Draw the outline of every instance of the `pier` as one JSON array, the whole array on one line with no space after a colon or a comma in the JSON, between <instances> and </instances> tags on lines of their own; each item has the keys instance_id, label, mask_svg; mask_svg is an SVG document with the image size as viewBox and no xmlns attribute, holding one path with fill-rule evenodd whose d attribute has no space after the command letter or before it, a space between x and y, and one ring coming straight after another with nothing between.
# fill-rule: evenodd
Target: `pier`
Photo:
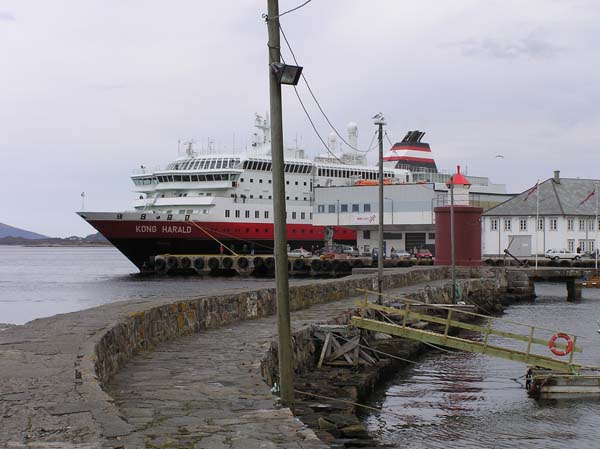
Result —
<instances>
[{"instance_id":1,"label":"pier","mask_svg":"<svg viewBox=\"0 0 600 449\"><path fill-rule=\"evenodd\" d=\"M327 447L290 410L279 408L270 390L277 378L275 305L274 288L260 290L210 293L191 300L127 301L39 320L0 332L1 371L0 396L3 424L0 430L0 445L16 448L41 447L90 449L100 447L118 448L163 446L194 447L190 442L202 442L207 447L244 448L258 446L258 441L267 442L274 448L296 447L309 449ZM316 350L309 327L312 323L342 324L349 321L359 288L372 289L377 276L365 274L336 279L299 281L290 288L294 337L295 367L298 374L313 369ZM441 299L450 297L446 267L414 267L385 272L385 289L419 295L437 293ZM483 289L495 293L498 283L493 272L486 272L484 279L461 279L464 291L481 296Z\"/></svg>"},{"instance_id":2,"label":"pier","mask_svg":"<svg viewBox=\"0 0 600 449\"><path fill-rule=\"evenodd\" d=\"M560 282L565 283L567 290L567 301L576 301L581 299L581 290L583 286L583 277L594 273L594 269L586 268L562 267L540 267L537 269L529 267L506 267L507 291L507 297L516 300L529 300L535 298L535 282L539 281Z\"/></svg>"}]
</instances>

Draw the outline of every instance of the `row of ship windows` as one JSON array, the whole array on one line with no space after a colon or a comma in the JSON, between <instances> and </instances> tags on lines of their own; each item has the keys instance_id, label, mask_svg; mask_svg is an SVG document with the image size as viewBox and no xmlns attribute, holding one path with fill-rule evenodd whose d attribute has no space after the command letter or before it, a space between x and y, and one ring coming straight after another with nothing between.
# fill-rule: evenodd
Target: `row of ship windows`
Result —
<instances>
[{"instance_id":1,"label":"row of ship windows","mask_svg":"<svg viewBox=\"0 0 600 449\"><path fill-rule=\"evenodd\" d=\"M342 213L351 212L360 212L360 204L339 204L339 212ZM327 207L327 213L336 213L336 204L328 204ZM320 203L317 207L317 213L326 213L326 205ZM363 203L363 212L371 212L371 203Z\"/></svg>"},{"instance_id":2,"label":"row of ship windows","mask_svg":"<svg viewBox=\"0 0 600 449\"><path fill-rule=\"evenodd\" d=\"M231 210L226 209L224 214L225 218L231 218ZM241 210L235 210L234 213L235 218L241 218ZM294 211L295 212L291 212L291 217L293 220L298 219L298 213ZM306 212L300 212L299 216L301 220L306 220ZM254 218L259 220L260 216L260 211L254 211ZM263 211L263 218L268 220L269 216L269 211ZM250 210L246 210L244 213L244 218L250 218ZM309 219L313 220L312 219L313 214L310 211L309 215ZM286 210L286 218L288 218L288 213Z\"/></svg>"},{"instance_id":3,"label":"row of ship windows","mask_svg":"<svg viewBox=\"0 0 600 449\"><path fill-rule=\"evenodd\" d=\"M216 159L210 158L208 159L194 159L186 161L172 163L167 166L167 170L186 170L209 169L233 168L240 163L240 158L226 158Z\"/></svg>"},{"instance_id":4,"label":"row of ship windows","mask_svg":"<svg viewBox=\"0 0 600 449\"><path fill-rule=\"evenodd\" d=\"M235 174L215 174L189 175L167 175L154 177L133 179L134 185L152 185L161 182L165 183L168 182L195 182L218 181L224 181L235 180L238 176Z\"/></svg>"},{"instance_id":5,"label":"row of ship windows","mask_svg":"<svg viewBox=\"0 0 600 449\"><path fill-rule=\"evenodd\" d=\"M214 169L239 168L240 158L209 158L207 159L194 159L186 161L172 163L167 166L167 170L209 170ZM242 165L243 170L266 171L272 171L272 161L250 160L245 160ZM307 174L312 171L312 164L284 163L284 171L287 173L302 173Z\"/></svg>"},{"instance_id":6,"label":"row of ship windows","mask_svg":"<svg viewBox=\"0 0 600 449\"><path fill-rule=\"evenodd\" d=\"M586 221L587 223L587 231L594 231L595 224L594 220L579 219L579 231L586 231ZM503 228L504 231L512 231L512 219L507 218L502 220ZM549 230L554 231L558 230L558 218L549 218ZM528 231L528 219L524 218L518 220L520 231ZM497 231L499 227L499 219L490 219L490 231ZM575 219L567 219L567 231L575 231ZM544 218L539 218L537 224L537 230L539 231L544 230ZM598 222L598 229L600 229L600 219Z\"/></svg>"},{"instance_id":7,"label":"row of ship windows","mask_svg":"<svg viewBox=\"0 0 600 449\"><path fill-rule=\"evenodd\" d=\"M360 170L353 169L335 168L318 168L318 176L327 177L348 178L359 177L363 179L372 180L377 180L379 177L378 169L374 169L374 171ZM396 177L395 173L391 172L384 172L384 177L390 178L394 178ZM407 181L408 183L408 176Z\"/></svg>"},{"instance_id":8,"label":"row of ship windows","mask_svg":"<svg viewBox=\"0 0 600 449\"><path fill-rule=\"evenodd\" d=\"M238 197L243 203L248 198L252 199L255 198L255 196L251 194L247 196L244 194L239 195L235 194L231 194L231 197L235 199L234 200L236 203L238 201ZM302 198L295 196L297 197L293 197L295 201L307 201L310 199L307 197L302 197ZM263 195L258 195L256 198L261 199L265 198L264 197ZM292 197L286 195L286 200L291 200L292 198ZM268 195L267 199L272 199L272 195Z\"/></svg>"}]
</instances>

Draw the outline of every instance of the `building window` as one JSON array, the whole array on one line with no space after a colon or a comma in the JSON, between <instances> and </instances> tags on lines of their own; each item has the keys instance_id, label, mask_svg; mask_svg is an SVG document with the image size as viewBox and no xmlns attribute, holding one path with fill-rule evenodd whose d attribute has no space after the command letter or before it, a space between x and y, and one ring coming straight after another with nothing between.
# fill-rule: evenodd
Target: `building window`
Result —
<instances>
[{"instance_id":1,"label":"building window","mask_svg":"<svg viewBox=\"0 0 600 449\"><path fill-rule=\"evenodd\" d=\"M340 211L344 213L347 212L348 212L348 205L346 204L341 204L340 207L341 208Z\"/></svg>"},{"instance_id":2,"label":"building window","mask_svg":"<svg viewBox=\"0 0 600 449\"><path fill-rule=\"evenodd\" d=\"M557 221L559 221L555 218L550 218L550 231L557 231Z\"/></svg>"},{"instance_id":3,"label":"building window","mask_svg":"<svg viewBox=\"0 0 600 449\"><path fill-rule=\"evenodd\" d=\"M305 212L301 212L301 218L303 221L306 217L306 213Z\"/></svg>"},{"instance_id":4,"label":"building window","mask_svg":"<svg viewBox=\"0 0 600 449\"><path fill-rule=\"evenodd\" d=\"M245 218L250 218L250 212L251 211L247 210L245 212Z\"/></svg>"},{"instance_id":5,"label":"building window","mask_svg":"<svg viewBox=\"0 0 600 449\"><path fill-rule=\"evenodd\" d=\"M370 239L370 232L369 230L365 230L364 232L363 230L363 239L368 240Z\"/></svg>"},{"instance_id":6,"label":"building window","mask_svg":"<svg viewBox=\"0 0 600 449\"><path fill-rule=\"evenodd\" d=\"M296 212L292 212L292 219L296 220L295 219L297 218L297 214Z\"/></svg>"},{"instance_id":7,"label":"building window","mask_svg":"<svg viewBox=\"0 0 600 449\"><path fill-rule=\"evenodd\" d=\"M498 219L491 219L490 222L490 230L493 231L497 231L498 229Z\"/></svg>"},{"instance_id":8,"label":"building window","mask_svg":"<svg viewBox=\"0 0 600 449\"><path fill-rule=\"evenodd\" d=\"M512 227L511 226L511 219L504 219L504 231L511 231Z\"/></svg>"},{"instance_id":9,"label":"building window","mask_svg":"<svg viewBox=\"0 0 600 449\"><path fill-rule=\"evenodd\" d=\"M586 250L586 241L584 240L579 240L579 245L578 249L582 252L585 252Z\"/></svg>"},{"instance_id":10,"label":"building window","mask_svg":"<svg viewBox=\"0 0 600 449\"><path fill-rule=\"evenodd\" d=\"M428 233L428 239L431 240L435 240L435 233Z\"/></svg>"},{"instance_id":11,"label":"building window","mask_svg":"<svg viewBox=\"0 0 600 449\"><path fill-rule=\"evenodd\" d=\"M567 220L567 230L569 231L573 231L574 229L574 219L570 218L568 219Z\"/></svg>"},{"instance_id":12,"label":"building window","mask_svg":"<svg viewBox=\"0 0 600 449\"><path fill-rule=\"evenodd\" d=\"M263 179L261 179L263 178L259 179L259 183L263 183Z\"/></svg>"},{"instance_id":13,"label":"building window","mask_svg":"<svg viewBox=\"0 0 600 449\"><path fill-rule=\"evenodd\" d=\"M593 252L595 251L595 241L593 240L589 240L588 243L588 247L589 245L588 251Z\"/></svg>"},{"instance_id":14,"label":"building window","mask_svg":"<svg viewBox=\"0 0 600 449\"><path fill-rule=\"evenodd\" d=\"M359 212L359 204L352 204L352 212Z\"/></svg>"},{"instance_id":15,"label":"building window","mask_svg":"<svg viewBox=\"0 0 600 449\"><path fill-rule=\"evenodd\" d=\"M235 212L235 216L236 218L240 218L240 210L236 210Z\"/></svg>"},{"instance_id":16,"label":"building window","mask_svg":"<svg viewBox=\"0 0 600 449\"><path fill-rule=\"evenodd\" d=\"M594 231L594 220L588 220L588 231Z\"/></svg>"},{"instance_id":17,"label":"building window","mask_svg":"<svg viewBox=\"0 0 600 449\"><path fill-rule=\"evenodd\" d=\"M324 213L325 211L325 205L321 204L320 203L317 207L318 211L318 213Z\"/></svg>"},{"instance_id":18,"label":"building window","mask_svg":"<svg viewBox=\"0 0 600 449\"><path fill-rule=\"evenodd\" d=\"M538 231L542 231L544 228L544 220L545 219L542 218L538 219L537 228Z\"/></svg>"},{"instance_id":19,"label":"building window","mask_svg":"<svg viewBox=\"0 0 600 449\"><path fill-rule=\"evenodd\" d=\"M269 213L268 211L264 211L264 218L267 219L269 218Z\"/></svg>"},{"instance_id":20,"label":"building window","mask_svg":"<svg viewBox=\"0 0 600 449\"><path fill-rule=\"evenodd\" d=\"M585 231L585 221L584 219L580 219L579 222L579 231Z\"/></svg>"},{"instance_id":21,"label":"building window","mask_svg":"<svg viewBox=\"0 0 600 449\"><path fill-rule=\"evenodd\" d=\"M520 231L527 231L527 219L520 219L519 222L519 227Z\"/></svg>"},{"instance_id":22,"label":"building window","mask_svg":"<svg viewBox=\"0 0 600 449\"><path fill-rule=\"evenodd\" d=\"M572 253L575 252L575 240L573 239L569 239L568 242L568 251Z\"/></svg>"},{"instance_id":23,"label":"building window","mask_svg":"<svg viewBox=\"0 0 600 449\"><path fill-rule=\"evenodd\" d=\"M260 218L260 213L259 211L255 211L255 218Z\"/></svg>"},{"instance_id":24,"label":"building window","mask_svg":"<svg viewBox=\"0 0 600 449\"><path fill-rule=\"evenodd\" d=\"M366 212L370 212L371 210L371 204L367 203L363 205L363 211Z\"/></svg>"},{"instance_id":25,"label":"building window","mask_svg":"<svg viewBox=\"0 0 600 449\"><path fill-rule=\"evenodd\" d=\"M330 213L334 213L336 212L336 208L335 204L332 204L328 205L328 212Z\"/></svg>"},{"instance_id":26,"label":"building window","mask_svg":"<svg viewBox=\"0 0 600 449\"><path fill-rule=\"evenodd\" d=\"M230 210L225 210L225 217L228 218L230 217Z\"/></svg>"},{"instance_id":27,"label":"building window","mask_svg":"<svg viewBox=\"0 0 600 449\"><path fill-rule=\"evenodd\" d=\"M309 219L312 220L313 218L313 214L311 211L309 214Z\"/></svg>"}]
</instances>

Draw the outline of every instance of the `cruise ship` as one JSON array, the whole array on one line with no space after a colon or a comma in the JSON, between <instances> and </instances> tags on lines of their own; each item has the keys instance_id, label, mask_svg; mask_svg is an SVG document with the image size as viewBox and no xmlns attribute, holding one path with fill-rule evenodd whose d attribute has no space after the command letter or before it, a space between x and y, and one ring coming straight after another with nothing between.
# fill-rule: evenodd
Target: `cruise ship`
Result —
<instances>
[{"instance_id":1,"label":"cruise ship","mask_svg":"<svg viewBox=\"0 0 600 449\"><path fill-rule=\"evenodd\" d=\"M270 130L269 118L256 114L254 124L256 129L251 146L244 154L218 154L213 151L196 151L191 143L187 144L181 154L164 168L152 170L141 167L131 178L138 196L132 211L110 212L94 212L82 211L77 213L97 230L142 271L153 269L154 256L161 254L215 254L224 248L235 252L265 254L273 252L274 238ZM331 135L328 144L330 151L309 160L299 147L286 147L284 151L286 194L287 240L290 247L310 249L321 246L332 231L334 242L355 245L356 231L342 227L327 228L312 224L315 187L348 186L366 180L378 182L378 166L367 166L365 154L358 151L340 152L335 135ZM409 153L421 150L420 136L409 133L405 139L387 152L384 164L384 179L390 183L412 182L411 164L416 163ZM358 127L354 122L347 125L347 142L355 149L358 144Z\"/></svg>"}]
</instances>

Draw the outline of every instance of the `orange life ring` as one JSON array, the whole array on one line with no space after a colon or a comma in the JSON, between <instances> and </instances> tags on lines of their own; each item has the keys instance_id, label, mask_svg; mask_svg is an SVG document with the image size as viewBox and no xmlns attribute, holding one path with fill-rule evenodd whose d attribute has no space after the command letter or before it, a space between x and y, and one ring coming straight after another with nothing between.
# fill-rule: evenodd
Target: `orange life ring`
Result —
<instances>
[{"instance_id":1,"label":"orange life ring","mask_svg":"<svg viewBox=\"0 0 600 449\"><path fill-rule=\"evenodd\" d=\"M549 341L549 346L552 353L558 356L564 356L568 354L572 351L573 347L573 342L568 334L562 333L558 333L553 335ZM567 345L565 350L557 349L555 345L555 341L560 338L566 340Z\"/></svg>"}]
</instances>

